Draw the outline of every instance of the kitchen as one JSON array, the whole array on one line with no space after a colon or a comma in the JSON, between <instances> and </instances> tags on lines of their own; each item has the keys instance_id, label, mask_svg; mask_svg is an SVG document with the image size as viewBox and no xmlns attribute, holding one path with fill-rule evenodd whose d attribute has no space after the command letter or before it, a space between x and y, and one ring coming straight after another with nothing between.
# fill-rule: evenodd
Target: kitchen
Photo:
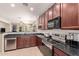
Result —
<instances>
[{"instance_id":1,"label":"kitchen","mask_svg":"<svg viewBox=\"0 0 79 59\"><path fill-rule=\"evenodd\" d=\"M44 56L79 56L79 3L35 3L37 4L33 3L19 3L11 4L12 8L10 12L11 12L10 14L7 14L9 9L4 8L9 5L9 3L5 4L5 3L2 4L0 4L0 7L2 7L1 11L0 13L2 14L0 15L4 16L9 15L7 16L8 18L5 17L5 18L5 20L9 18L9 20L8 22L0 20L2 21L2 28L1 26L0 29L0 33L1 31L0 37L1 35L0 39L1 41L0 43L1 47L0 45L0 50L3 54L7 52L14 51L26 48L26 49L32 47L37 47L43 55ZM26 16L24 15L26 11L32 13L30 17L30 13L29 15L28 13L29 18L26 14ZM16 16L17 12L19 15L19 13L24 14L17 17ZM7 9L6 10L7 12L3 13L1 13L3 10L3 9ZM27 22L26 20L30 19L32 19ZM22 19L21 16L24 16L25 16L24 19L23 17ZM6 25L8 26L4 25L3 24L3 23L8 24ZM37 10L33 9L34 6ZM16 8L18 7L18 9L16 12ZM30 12L29 9L28 11L29 7L31 7L30 9ZM12 17L15 15L16 18ZM6 8L11 8L10 6ZM11 16L12 11L13 11L13 13ZM32 20L35 19L33 22L31 20ZM2 18L0 19L3 19L4 17ZM23 12L21 11L25 11L24 12ZM4 6L3 8L2 6ZM32 8L31 6L33 6ZM20 10L21 8L22 10ZM26 8L27 10L25 10ZM10 20L11 18L12 20ZM12 21L12 23L10 22ZM32 23L30 23L29 23L30 22Z\"/></svg>"}]
</instances>

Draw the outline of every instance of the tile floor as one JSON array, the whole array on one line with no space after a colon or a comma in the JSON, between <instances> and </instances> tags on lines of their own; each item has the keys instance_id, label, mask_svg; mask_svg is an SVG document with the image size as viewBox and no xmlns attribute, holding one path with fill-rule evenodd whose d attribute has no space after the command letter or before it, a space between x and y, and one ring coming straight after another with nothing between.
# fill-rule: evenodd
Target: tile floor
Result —
<instances>
[{"instance_id":1,"label":"tile floor","mask_svg":"<svg viewBox=\"0 0 79 59\"><path fill-rule=\"evenodd\" d=\"M37 47L32 47L28 48L18 49L17 50L9 51L4 53L0 53L0 56L43 56L43 55Z\"/></svg>"}]
</instances>

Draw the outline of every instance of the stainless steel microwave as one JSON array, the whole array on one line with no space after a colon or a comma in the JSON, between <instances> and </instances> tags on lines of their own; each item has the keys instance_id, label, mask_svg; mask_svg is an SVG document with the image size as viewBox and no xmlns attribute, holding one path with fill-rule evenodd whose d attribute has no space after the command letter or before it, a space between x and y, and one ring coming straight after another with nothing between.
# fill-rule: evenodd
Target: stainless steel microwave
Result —
<instances>
[{"instance_id":1,"label":"stainless steel microwave","mask_svg":"<svg viewBox=\"0 0 79 59\"><path fill-rule=\"evenodd\" d=\"M60 29L61 27L61 17L59 16L55 18L48 21L48 29Z\"/></svg>"}]
</instances>

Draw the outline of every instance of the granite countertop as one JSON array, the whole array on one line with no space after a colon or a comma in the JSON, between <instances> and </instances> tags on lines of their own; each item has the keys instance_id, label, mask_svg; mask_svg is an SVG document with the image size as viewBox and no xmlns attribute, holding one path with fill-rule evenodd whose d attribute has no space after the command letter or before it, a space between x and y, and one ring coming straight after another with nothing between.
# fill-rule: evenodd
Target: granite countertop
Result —
<instances>
[{"instance_id":1,"label":"granite countertop","mask_svg":"<svg viewBox=\"0 0 79 59\"><path fill-rule=\"evenodd\" d=\"M48 42L46 38L48 37L44 36L42 39L44 44L45 42L46 44L45 45L49 47L51 50L51 46L53 46L61 50L70 56L79 56L79 48L75 48L68 45L64 42L53 39L51 39L53 40Z\"/></svg>"},{"instance_id":2,"label":"granite countertop","mask_svg":"<svg viewBox=\"0 0 79 59\"><path fill-rule=\"evenodd\" d=\"M61 50L67 54L71 56L79 56L79 48L70 47L70 46L64 43L61 43L60 41L60 43L54 40L51 42L53 45L53 46Z\"/></svg>"},{"instance_id":3,"label":"granite countertop","mask_svg":"<svg viewBox=\"0 0 79 59\"><path fill-rule=\"evenodd\" d=\"M44 34L40 32L9 32L7 33L2 34L4 35L15 34Z\"/></svg>"},{"instance_id":4,"label":"granite countertop","mask_svg":"<svg viewBox=\"0 0 79 59\"><path fill-rule=\"evenodd\" d=\"M37 35L38 36L39 35L44 36L44 34L42 33L35 32L29 33L31 32L24 32L26 33L23 32L21 33L6 33L4 34L4 38L16 38L17 36L28 35Z\"/></svg>"}]
</instances>

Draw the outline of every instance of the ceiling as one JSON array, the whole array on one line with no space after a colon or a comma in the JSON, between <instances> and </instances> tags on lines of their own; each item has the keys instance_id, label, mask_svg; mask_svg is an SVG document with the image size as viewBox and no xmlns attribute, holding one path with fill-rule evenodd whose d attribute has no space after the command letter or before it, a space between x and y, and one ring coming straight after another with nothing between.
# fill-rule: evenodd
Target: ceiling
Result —
<instances>
[{"instance_id":1,"label":"ceiling","mask_svg":"<svg viewBox=\"0 0 79 59\"><path fill-rule=\"evenodd\" d=\"M0 3L0 17L2 17L7 18L5 19L13 23L18 23L19 21L23 21L25 23L30 23L36 20L38 16L39 16L43 13L50 7L54 4L52 3L28 3L27 7L26 5L23 5L23 3L15 3L15 7L11 7L10 4L12 3ZM30 9L32 6L34 9L32 12Z\"/></svg>"}]
</instances>

